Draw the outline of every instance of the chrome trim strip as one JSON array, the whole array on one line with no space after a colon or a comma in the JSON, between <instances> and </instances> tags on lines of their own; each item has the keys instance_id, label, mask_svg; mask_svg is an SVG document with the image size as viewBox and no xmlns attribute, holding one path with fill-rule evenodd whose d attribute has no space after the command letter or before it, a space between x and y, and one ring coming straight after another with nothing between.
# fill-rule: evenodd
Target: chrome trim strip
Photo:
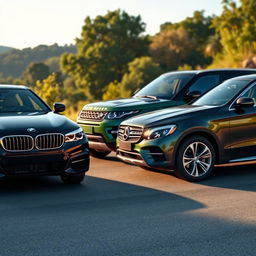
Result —
<instances>
[{"instance_id":1,"label":"chrome trim strip","mask_svg":"<svg viewBox=\"0 0 256 256\"><path fill-rule=\"evenodd\" d=\"M247 165L256 164L256 160L250 160L252 161L238 162L231 162L220 164L213 165L216 167L223 167L234 166Z\"/></svg>"},{"instance_id":2,"label":"chrome trim strip","mask_svg":"<svg viewBox=\"0 0 256 256\"><path fill-rule=\"evenodd\" d=\"M86 159L82 159L73 161L71 159L71 163L78 163L79 162L86 161Z\"/></svg>"},{"instance_id":3,"label":"chrome trim strip","mask_svg":"<svg viewBox=\"0 0 256 256\"><path fill-rule=\"evenodd\" d=\"M134 159L122 156L117 154L117 158L121 159L122 161L134 164L135 163L140 164L138 165L149 166L142 160Z\"/></svg>"},{"instance_id":4,"label":"chrome trim strip","mask_svg":"<svg viewBox=\"0 0 256 256\"><path fill-rule=\"evenodd\" d=\"M256 160L256 157L254 156L252 157L248 157L236 159L230 160L231 164L233 162L244 162Z\"/></svg>"},{"instance_id":5,"label":"chrome trim strip","mask_svg":"<svg viewBox=\"0 0 256 256\"><path fill-rule=\"evenodd\" d=\"M129 163L133 164L136 163L138 165L150 167L144 160L135 159L123 156L118 153L120 152L136 155L141 157L141 155L139 153L127 151L118 149L116 154L117 158L118 158L123 161Z\"/></svg>"}]
</instances>

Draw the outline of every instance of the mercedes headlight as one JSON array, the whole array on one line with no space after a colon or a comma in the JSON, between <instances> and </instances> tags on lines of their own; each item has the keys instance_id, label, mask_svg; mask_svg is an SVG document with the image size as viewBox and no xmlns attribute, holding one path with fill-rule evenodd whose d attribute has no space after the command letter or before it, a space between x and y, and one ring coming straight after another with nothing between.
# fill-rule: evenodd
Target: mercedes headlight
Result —
<instances>
[{"instance_id":1,"label":"mercedes headlight","mask_svg":"<svg viewBox=\"0 0 256 256\"><path fill-rule=\"evenodd\" d=\"M119 119L124 117L127 116L140 112L137 110L135 111L116 111L112 112L112 111L107 114L106 118L109 119Z\"/></svg>"},{"instance_id":2,"label":"mercedes headlight","mask_svg":"<svg viewBox=\"0 0 256 256\"><path fill-rule=\"evenodd\" d=\"M72 142L82 140L84 137L84 133L82 129L80 128L77 129L71 132L66 134L65 137L65 142Z\"/></svg>"},{"instance_id":3,"label":"mercedes headlight","mask_svg":"<svg viewBox=\"0 0 256 256\"><path fill-rule=\"evenodd\" d=\"M172 134L174 133L177 127L176 125L167 125L169 126L164 126L155 128L151 128L147 129L144 133L144 139L150 140L155 139L161 138Z\"/></svg>"}]
</instances>

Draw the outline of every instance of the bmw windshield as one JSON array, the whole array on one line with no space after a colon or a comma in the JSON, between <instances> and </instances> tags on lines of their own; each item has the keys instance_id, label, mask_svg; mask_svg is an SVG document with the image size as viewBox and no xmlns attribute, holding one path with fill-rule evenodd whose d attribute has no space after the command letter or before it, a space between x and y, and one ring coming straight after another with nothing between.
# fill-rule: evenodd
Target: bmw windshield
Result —
<instances>
[{"instance_id":1,"label":"bmw windshield","mask_svg":"<svg viewBox=\"0 0 256 256\"><path fill-rule=\"evenodd\" d=\"M143 88L137 93L133 96L136 97L142 98L144 97L149 98L153 98L170 99L174 96L191 80L194 75L195 74L189 73L185 74L183 73L173 73L169 74L166 74L162 75L154 80Z\"/></svg>"},{"instance_id":2,"label":"bmw windshield","mask_svg":"<svg viewBox=\"0 0 256 256\"><path fill-rule=\"evenodd\" d=\"M25 113L29 114L46 113L50 111L51 111L45 103L31 91L26 89L12 89L0 88L0 115L4 115L6 113L13 113L20 114Z\"/></svg>"}]
</instances>

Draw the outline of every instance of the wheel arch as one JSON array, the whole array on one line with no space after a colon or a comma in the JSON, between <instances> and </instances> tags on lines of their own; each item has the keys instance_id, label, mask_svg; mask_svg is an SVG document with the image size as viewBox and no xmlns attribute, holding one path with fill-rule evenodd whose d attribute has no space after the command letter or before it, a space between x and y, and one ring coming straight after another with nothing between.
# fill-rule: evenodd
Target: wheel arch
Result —
<instances>
[{"instance_id":1,"label":"wheel arch","mask_svg":"<svg viewBox=\"0 0 256 256\"><path fill-rule=\"evenodd\" d=\"M174 166L176 166L176 164L177 154L180 147L183 142L184 141L190 137L196 136L200 136L206 138L212 145L215 151L215 162L218 163L220 162L220 152L221 154L220 144L215 134L206 129L194 129L186 132L179 138L175 146L174 151Z\"/></svg>"}]
</instances>

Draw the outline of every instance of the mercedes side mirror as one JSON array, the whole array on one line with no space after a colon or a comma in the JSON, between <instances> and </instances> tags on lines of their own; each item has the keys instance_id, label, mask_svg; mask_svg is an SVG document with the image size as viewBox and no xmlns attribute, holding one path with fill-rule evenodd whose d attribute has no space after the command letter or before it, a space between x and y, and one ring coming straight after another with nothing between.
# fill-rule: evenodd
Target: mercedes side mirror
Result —
<instances>
[{"instance_id":1,"label":"mercedes side mirror","mask_svg":"<svg viewBox=\"0 0 256 256\"><path fill-rule=\"evenodd\" d=\"M242 98L238 98L235 103L234 106L236 108L246 108L253 107L255 103L253 98L245 97L240 97Z\"/></svg>"},{"instance_id":2,"label":"mercedes side mirror","mask_svg":"<svg viewBox=\"0 0 256 256\"><path fill-rule=\"evenodd\" d=\"M196 99L200 97L202 94L200 91L192 91L184 95L184 101L188 103L191 102L191 101Z\"/></svg>"},{"instance_id":3,"label":"mercedes side mirror","mask_svg":"<svg viewBox=\"0 0 256 256\"><path fill-rule=\"evenodd\" d=\"M56 102L57 103L54 103L53 107L54 105L54 112L57 113L64 112L65 110L66 109L64 104Z\"/></svg>"}]
</instances>

